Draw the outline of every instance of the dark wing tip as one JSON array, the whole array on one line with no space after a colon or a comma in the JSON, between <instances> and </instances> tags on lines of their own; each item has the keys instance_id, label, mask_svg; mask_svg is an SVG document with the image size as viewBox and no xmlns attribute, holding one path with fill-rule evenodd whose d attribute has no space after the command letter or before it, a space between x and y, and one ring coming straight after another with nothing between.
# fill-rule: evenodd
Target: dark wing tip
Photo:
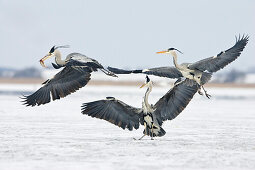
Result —
<instances>
[{"instance_id":1,"label":"dark wing tip","mask_svg":"<svg viewBox=\"0 0 255 170\"><path fill-rule=\"evenodd\" d=\"M23 100L21 100L22 105L28 106L32 106L32 107L36 105L36 102L32 102L34 101L30 99L30 96L24 96L24 95L21 97L19 98Z\"/></svg>"},{"instance_id":2,"label":"dark wing tip","mask_svg":"<svg viewBox=\"0 0 255 170\"><path fill-rule=\"evenodd\" d=\"M81 107L81 112L82 114L86 114L87 104L88 103L83 103Z\"/></svg>"},{"instance_id":3,"label":"dark wing tip","mask_svg":"<svg viewBox=\"0 0 255 170\"><path fill-rule=\"evenodd\" d=\"M131 74L132 72L133 71L129 70L120 69L108 66L107 69L108 70L113 73L118 74Z\"/></svg>"},{"instance_id":4,"label":"dark wing tip","mask_svg":"<svg viewBox=\"0 0 255 170\"><path fill-rule=\"evenodd\" d=\"M245 43L246 45L248 43L249 39L249 35L247 34L243 34L241 37L240 33L238 37L236 35L236 43L241 42Z\"/></svg>"},{"instance_id":5,"label":"dark wing tip","mask_svg":"<svg viewBox=\"0 0 255 170\"><path fill-rule=\"evenodd\" d=\"M24 95L21 97L22 101L20 102L23 102L23 105L30 106L37 106L35 105L40 106L38 105L49 103L51 101L50 94L50 90L49 92L47 88L41 87L43 88L41 88L32 94L27 96L24 96Z\"/></svg>"},{"instance_id":6,"label":"dark wing tip","mask_svg":"<svg viewBox=\"0 0 255 170\"><path fill-rule=\"evenodd\" d=\"M235 50L231 53L235 52L239 55L236 56L238 57L244 49L247 44L249 40L249 36L244 34L242 36L239 34L238 38L236 35L236 42L234 46L228 50L226 51Z\"/></svg>"}]
</instances>

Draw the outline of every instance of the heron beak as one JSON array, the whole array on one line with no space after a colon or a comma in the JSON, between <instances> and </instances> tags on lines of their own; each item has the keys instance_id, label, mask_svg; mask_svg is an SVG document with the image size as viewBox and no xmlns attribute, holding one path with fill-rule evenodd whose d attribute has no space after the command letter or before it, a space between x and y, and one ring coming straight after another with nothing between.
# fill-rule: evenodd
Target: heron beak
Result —
<instances>
[{"instance_id":1,"label":"heron beak","mask_svg":"<svg viewBox=\"0 0 255 170\"><path fill-rule=\"evenodd\" d=\"M167 51L160 51L155 53L160 54L161 54L169 52Z\"/></svg>"},{"instance_id":2,"label":"heron beak","mask_svg":"<svg viewBox=\"0 0 255 170\"><path fill-rule=\"evenodd\" d=\"M42 67L46 67L43 60L41 58L40 63Z\"/></svg>"},{"instance_id":3,"label":"heron beak","mask_svg":"<svg viewBox=\"0 0 255 170\"><path fill-rule=\"evenodd\" d=\"M147 84L142 84L143 85L139 87L142 88Z\"/></svg>"},{"instance_id":4,"label":"heron beak","mask_svg":"<svg viewBox=\"0 0 255 170\"><path fill-rule=\"evenodd\" d=\"M53 54L49 53L47 55L40 60L40 64L44 67L46 67L44 63L45 60L53 56Z\"/></svg>"}]
</instances>

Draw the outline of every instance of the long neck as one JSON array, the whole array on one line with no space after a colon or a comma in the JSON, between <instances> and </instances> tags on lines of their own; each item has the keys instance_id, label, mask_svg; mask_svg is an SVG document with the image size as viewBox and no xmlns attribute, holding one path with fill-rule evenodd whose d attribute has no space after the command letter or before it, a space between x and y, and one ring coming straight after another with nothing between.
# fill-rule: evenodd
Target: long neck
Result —
<instances>
[{"instance_id":1,"label":"long neck","mask_svg":"<svg viewBox=\"0 0 255 170\"><path fill-rule=\"evenodd\" d=\"M172 51L171 54L173 56L173 60L175 67L179 69L180 67L180 66L177 62L177 55L175 51Z\"/></svg>"},{"instance_id":2,"label":"long neck","mask_svg":"<svg viewBox=\"0 0 255 170\"><path fill-rule=\"evenodd\" d=\"M67 63L65 61L61 59L61 54L59 50L55 50L54 55L55 53L55 60L56 64L60 65L61 66L65 65Z\"/></svg>"},{"instance_id":3,"label":"long neck","mask_svg":"<svg viewBox=\"0 0 255 170\"><path fill-rule=\"evenodd\" d=\"M142 103L144 103L144 107L149 108L151 108L151 106L148 102L148 97L150 93L152 90L152 85L150 84L146 91L144 98L144 102Z\"/></svg>"}]
</instances>

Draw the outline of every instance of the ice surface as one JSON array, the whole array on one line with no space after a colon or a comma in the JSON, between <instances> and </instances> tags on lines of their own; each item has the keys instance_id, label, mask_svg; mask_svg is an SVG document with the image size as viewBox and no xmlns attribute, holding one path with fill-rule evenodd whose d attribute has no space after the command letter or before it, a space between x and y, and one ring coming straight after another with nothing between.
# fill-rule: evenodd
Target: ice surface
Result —
<instances>
[{"instance_id":1,"label":"ice surface","mask_svg":"<svg viewBox=\"0 0 255 170\"><path fill-rule=\"evenodd\" d=\"M167 131L166 135L151 141L148 137L141 141L134 141L133 137L138 138L142 135L143 127L136 131L123 130L105 121L92 118L81 114L80 107L82 103L101 99L107 96L113 96L133 106L140 107L145 90L134 87L87 86L78 92L64 98L39 107L26 107L21 105L19 96L22 91L26 94L35 90L41 85L0 85L0 138L0 170L7 170L13 169L18 170L26 169L49 170L68 169L72 170L99 169L131 170L136 169L218 169L255 169L255 89L208 88L208 93L214 97L210 100L197 94L188 106L175 120L164 123L163 128ZM149 99L151 103L156 102L169 88L154 88Z\"/></svg>"}]
</instances>

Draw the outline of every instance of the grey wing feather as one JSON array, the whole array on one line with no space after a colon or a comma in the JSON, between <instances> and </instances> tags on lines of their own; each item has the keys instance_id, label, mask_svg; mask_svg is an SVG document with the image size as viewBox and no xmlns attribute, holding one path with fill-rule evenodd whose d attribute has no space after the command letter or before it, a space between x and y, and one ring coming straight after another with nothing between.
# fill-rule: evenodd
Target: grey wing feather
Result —
<instances>
[{"instance_id":1,"label":"grey wing feather","mask_svg":"<svg viewBox=\"0 0 255 170\"><path fill-rule=\"evenodd\" d=\"M65 67L64 69L59 72L51 79L50 79L43 83L45 85L39 89L34 93L28 96L24 96L23 101L25 106L32 106L44 104L49 103L52 98L53 102L54 100L62 98L78 90L83 87L89 82L91 74L91 69L87 68L82 68L78 70L75 69L71 67Z\"/></svg>"},{"instance_id":2,"label":"grey wing feather","mask_svg":"<svg viewBox=\"0 0 255 170\"><path fill-rule=\"evenodd\" d=\"M66 64L67 66L80 67L89 67L93 69L94 70L96 70L98 68L103 68L103 67L99 62L94 59L88 57L82 54L78 53L72 53L68 55L66 61L67 63Z\"/></svg>"},{"instance_id":3,"label":"grey wing feather","mask_svg":"<svg viewBox=\"0 0 255 170\"><path fill-rule=\"evenodd\" d=\"M116 74L126 74L137 73L141 73L151 75L162 77L173 78L177 78L182 77L182 76L181 72L174 67L160 67L147 69L139 70L128 70L120 69L111 67L107 67L109 68L107 69Z\"/></svg>"},{"instance_id":4,"label":"grey wing feather","mask_svg":"<svg viewBox=\"0 0 255 170\"><path fill-rule=\"evenodd\" d=\"M123 129L127 128L129 130L138 129L139 127L140 120L142 117L142 109L132 107L120 101L113 98L104 100L100 100L88 103L84 103L82 106L82 113L92 117L97 117L95 118L103 119L109 122L122 128Z\"/></svg>"},{"instance_id":5,"label":"grey wing feather","mask_svg":"<svg viewBox=\"0 0 255 170\"><path fill-rule=\"evenodd\" d=\"M236 41L235 45L231 48L227 50L224 52L219 53L217 56L207 58L194 63L189 65L189 69L195 70L196 69L201 71L205 71L206 70L210 72L215 72L223 68L227 65L232 62L238 58L248 42L249 38L248 36L244 36L240 37L239 35L239 37Z\"/></svg>"},{"instance_id":6,"label":"grey wing feather","mask_svg":"<svg viewBox=\"0 0 255 170\"><path fill-rule=\"evenodd\" d=\"M186 79L180 83L177 84L172 88L154 105L155 113L156 117L160 124L161 124L166 120L171 120L178 116L185 108L189 103L197 91L199 87L199 86L195 81L190 85L191 84L185 81L193 81L193 80Z\"/></svg>"}]
</instances>

